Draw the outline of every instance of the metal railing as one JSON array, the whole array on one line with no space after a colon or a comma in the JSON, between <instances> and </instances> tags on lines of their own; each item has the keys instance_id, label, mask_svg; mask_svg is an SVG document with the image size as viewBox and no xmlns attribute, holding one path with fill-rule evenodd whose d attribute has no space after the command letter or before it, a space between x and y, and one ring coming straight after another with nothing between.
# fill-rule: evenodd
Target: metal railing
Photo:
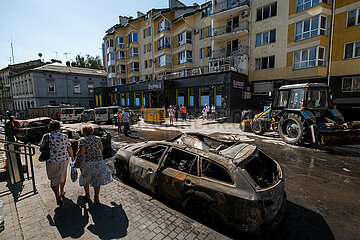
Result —
<instances>
[{"instance_id":1,"label":"metal railing","mask_svg":"<svg viewBox=\"0 0 360 240\"><path fill-rule=\"evenodd\" d=\"M15 142L11 142L3 140L0 139L0 143L4 144L4 148L0 148L0 151L7 153L7 157L8 156L11 154L15 154L24 155L25 165L25 169L27 180L32 180L33 190L34 194L38 193L37 192L35 182L35 178L33 162L33 158L32 158L35 154L35 149L34 147L29 145L30 144L24 144ZM14 170L11 166L11 162L9 162L9 167L10 175L14 175ZM14 150L10 150L10 146L13 146ZM29 174L29 168L30 166L31 176ZM10 158L8 157L8 161L10 161ZM23 148L23 151L20 149Z\"/></svg>"},{"instance_id":2,"label":"metal railing","mask_svg":"<svg viewBox=\"0 0 360 240\"><path fill-rule=\"evenodd\" d=\"M220 58L236 56L247 54L249 53L249 46L247 45L240 45L236 50L230 51L228 49L224 48L218 49L220 50L213 50L213 53L212 58Z\"/></svg>"},{"instance_id":3,"label":"metal railing","mask_svg":"<svg viewBox=\"0 0 360 240\"><path fill-rule=\"evenodd\" d=\"M213 37L219 36L222 35L229 33L232 33L240 31L248 31L249 29L249 24L248 20L242 20L244 21L240 21L238 24L231 26L226 26L228 25L213 28Z\"/></svg>"},{"instance_id":4,"label":"metal railing","mask_svg":"<svg viewBox=\"0 0 360 240\"><path fill-rule=\"evenodd\" d=\"M215 14L224 11L241 6L248 5L250 1L248 0L239 0L236 2L230 4L229 5L228 0L222 0L217 2L214 8L213 14Z\"/></svg>"}]
</instances>

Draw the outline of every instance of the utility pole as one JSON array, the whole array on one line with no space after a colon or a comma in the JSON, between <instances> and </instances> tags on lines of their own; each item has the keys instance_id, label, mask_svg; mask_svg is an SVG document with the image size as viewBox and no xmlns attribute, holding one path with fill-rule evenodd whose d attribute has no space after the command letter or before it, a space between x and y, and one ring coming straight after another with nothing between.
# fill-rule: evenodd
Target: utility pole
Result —
<instances>
[{"instance_id":1,"label":"utility pole","mask_svg":"<svg viewBox=\"0 0 360 240\"><path fill-rule=\"evenodd\" d=\"M12 58L13 64L15 64L14 54L13 47L13 43L11 38L11 44Z\"/></svg>"},{"instance_id":2,"label":"utility pole","mask_svg":"<svg viewBox=\"0 0 360 240\"><path fill-rule=\"evenodd\" d=\"M65 52L64 54L66 58L66 63L67 61L67 55L72 54L72 53Z\"/></svg>"},{"instance_id":3,"label":"utility pole","mask_svg":"<svg viewBox=\"0 0 360 240\"><path fill-rule=\"evenodd\" d=\"M58 60L58 52L56 51L53 52L56 54L56 58L54 59Z\"/></svg>"}]
</instances>

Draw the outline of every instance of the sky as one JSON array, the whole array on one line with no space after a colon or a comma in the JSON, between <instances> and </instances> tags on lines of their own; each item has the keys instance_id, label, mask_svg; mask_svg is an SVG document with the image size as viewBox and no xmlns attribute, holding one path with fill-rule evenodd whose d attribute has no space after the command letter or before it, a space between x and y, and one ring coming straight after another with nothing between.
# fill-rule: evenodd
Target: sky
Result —
<instances>
[{"instance_id":1,"label":"sky","mask_svg":"<svg viewBox=\"0 0 360 240\"><path fill-rule=\"evenodd\" d=\"M123 15L136 17L136 12L140 11L144 13L153 8L164 8L168 7L168 0L100 0L96 1L92 0L0 0L0 70L10 64L11 50L11 41L13 44L15 64L31 60L39 59L38 53L42 53L42 58L46 61L57 58L65 63L67 57L67 60L74 60L77 54L96 56L102 57L101 46L106 30L118 23L118 16ZM202 0L182 0L183 4L190 5L194 3L202 4L208 1Z\"/></svg>"}]
</instances>

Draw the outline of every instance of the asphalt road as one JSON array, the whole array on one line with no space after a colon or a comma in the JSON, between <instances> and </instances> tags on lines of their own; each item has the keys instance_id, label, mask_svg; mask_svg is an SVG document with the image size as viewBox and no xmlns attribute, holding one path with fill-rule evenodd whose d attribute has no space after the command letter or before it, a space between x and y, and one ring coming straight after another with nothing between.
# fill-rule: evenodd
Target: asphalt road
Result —
<instances>
[{"instance_id":1,"label":"asphalt road","mask_svg":"<svg viewBox=\"0 0 360 240\"><path fill-rule=\"evenodd\" d=\"M278 228L266 234L266 239L360 239L360 191L360 154L357 153L357 149L318 149L311 146L294 146L283 143L278 137L271 134L263 137L259 137L252 135L247 135L248 140L257 146L280 163L285 173L286 183L285 187L288 199L287 208L283 220ZM180 133L179 131L169 131L158 129L138 130L134 129L130 137L125 137L116 131L114 127L109 125L102 125L103 128L107 129L111 132L113 151L108 156L108 162L111 166L111 157L121 146L141 141L170 139ZM216 230L232 238L261 239L265 236L245 236L227 229L222 228ZM213 133L222 137L239 138L239 134L225 134Z\"/></svg>"}]
</instances>

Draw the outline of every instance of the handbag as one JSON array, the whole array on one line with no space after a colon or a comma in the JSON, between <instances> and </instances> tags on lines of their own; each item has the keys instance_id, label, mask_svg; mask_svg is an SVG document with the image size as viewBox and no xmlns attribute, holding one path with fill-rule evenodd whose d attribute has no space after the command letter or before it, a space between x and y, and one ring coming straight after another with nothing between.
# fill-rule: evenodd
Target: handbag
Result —
<instances>
[{"instance_id":1,"label":"handbag","mask_svg":"<svg viewBox=\"0 0 360 240\"><path fill-rule=\"evenodd\" d=\"M83 155L81 156L77 156L75 159L75 161L73 165L74 168L80 168L81 166L85 161L85 156Z\"/></svg>"},{"instance_id":2,"label":"handbag","mask_svg":"<svg viewBox=\"0 0 360 240\"><path fill-rule=\"evenodd\" d=\"M41 162L48 161L46 160L50 159L50 155L49 140L49 134L46 134L45 138L44 139L45 143L43 147L40 147L40 149L41 153L38 159Z\"/></svg>"}]
</instances>

